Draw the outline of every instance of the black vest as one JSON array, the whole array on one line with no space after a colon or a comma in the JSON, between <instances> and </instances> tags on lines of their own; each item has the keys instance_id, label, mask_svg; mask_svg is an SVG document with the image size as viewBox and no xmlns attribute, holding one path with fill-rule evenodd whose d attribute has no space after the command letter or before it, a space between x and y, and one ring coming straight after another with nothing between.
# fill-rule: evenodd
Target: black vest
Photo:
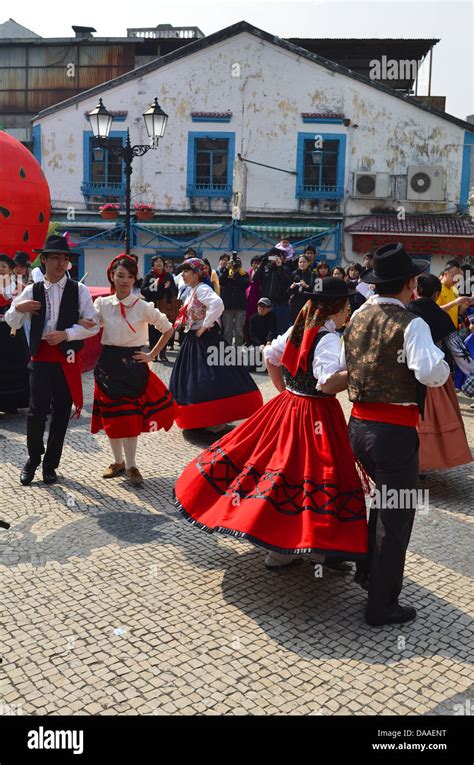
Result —
<instances>
[{"instance_id":1,"label":"black vest","mask_svg":"<svg viewBox=\"0 0 474 765\"><path fill-rule=\"evenodd\" d=\"M77 282L71 279L67 279L61 300L56 330L62 331L71 327L79 321L79 286ZM31 319L30 344L30 352L33 357L36 353L40 343L46 318L46 301L44 285L43 281L33 283L33 300L41 302L41 309L38 314L32 314ZM65 342L60 343L60 348L65 356L69 350L79 351L83 346L83 341Z\"/></svg>"},{"instance_id":2,"label":"black vest","mask_svg":"<svg viewBox=\"0 0 474 765\"><path fill-rule=\"evenodd\" d=\"M315 350L319 342L325 335L329 334L327 330L322 330L317 334L307 358L307 370L305 373L300 367L297 371L296 375L292 376L288 370L283 365L283 376L287 388L301 395L316 397L334 398L334 394L326 394L316 389L318 380L314 378L312 368Z\"/></svg>"}]
</instances>

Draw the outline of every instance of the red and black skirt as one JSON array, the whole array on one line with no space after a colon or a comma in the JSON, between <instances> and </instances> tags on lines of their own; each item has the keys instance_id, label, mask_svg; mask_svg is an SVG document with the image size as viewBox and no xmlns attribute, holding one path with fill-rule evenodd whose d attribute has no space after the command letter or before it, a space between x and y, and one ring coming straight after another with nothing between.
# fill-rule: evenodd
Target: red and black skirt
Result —
<instances>
[{"instance_id":1,"label":"red and black skirt","mask_svg":"<svg viewBox=\"0 0 474 765\"><path fill-rule=\"evenodd\" d=\"M349 441L347 426L340 404L335 397L319 397L299 396L285 390L266 404L252 417L208 448L187 466L175 486L175 503L187 520L208 532L218 532L247 540L268 550L290 554L319 553L348 560L359 560L367 553L367 520L364 492Z\"/></svg>"},{"instance_id":2,"label":"red and black skirt","mask_svg":"<svg viewBox=\"0 0 474 765\"><path fill-rule=\"evenodd\" d=\"M133 359L133 355L142 349L111 346L104 346L94 370L95 380L91 432L96 433L103 428L110 439L119 438L135 437L144 432L152 432L162 429L169 430L174 422L177 411L177 406L170 392L163 383L149 368L147 364Z\"/></svg>"},{"instance_id":3,"label":"red and black skirt","mask_svg":"<svg viewBox=\"0 0 474 765\"><path fill-rule=\"evenodd\" d=\"M248 418L263 405L263 398L256 384L244 366L225 362L226 358L225 350L230 348L216 325L198 338L194 330L186 333L172 372L169 385L171 392L179 407L175 423L182 429L202 428Z\"/></svg>"}]
</instances>

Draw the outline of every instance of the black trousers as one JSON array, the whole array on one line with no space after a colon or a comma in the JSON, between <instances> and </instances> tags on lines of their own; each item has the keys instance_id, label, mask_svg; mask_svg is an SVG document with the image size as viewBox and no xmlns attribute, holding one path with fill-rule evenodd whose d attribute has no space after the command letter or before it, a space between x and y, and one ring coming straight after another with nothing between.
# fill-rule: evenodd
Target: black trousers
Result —
<instances>
[{"instance_id":1,"label":"black trousers","mask_svg":"<svg viewBox=\"0 0 474 765\"><path fill-rule=\"evenodd\" d=\"M27 418L27 446L30 459L35 466L39 465L41 461L41 456L44 452L43 463L53 469L57 468L61 458L64 440L69 421L72 403L70 392L60 363L51 362L37 362L31 361L29 366L30 378L30 403ZM51 418L47 446L45 452L43 440L47 416L51 407Z\"/></svg>"},{"instance_id":2,"label":"black trousers","mask_svg":"<svg viewBox=\"0 0 474 765\"><path fill-rule=\"evenodd\" d=\"M414 520L419 473L419 441L416 428L362 420L351 417L349 423L349 434L352 448L354 453L375 483L377 505L371 508L368 528L369 544L368 559L358 565L358 571L366 571L369 575L367 617L374 619L382 617L397 604L402 587L406 553Z\"/></svg>"}]
</instances>

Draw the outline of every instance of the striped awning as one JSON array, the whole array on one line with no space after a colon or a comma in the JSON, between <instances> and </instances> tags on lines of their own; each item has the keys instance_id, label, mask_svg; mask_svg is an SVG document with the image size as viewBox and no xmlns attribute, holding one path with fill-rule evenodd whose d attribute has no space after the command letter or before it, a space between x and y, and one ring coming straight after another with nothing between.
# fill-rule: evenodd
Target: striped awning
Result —
<instances>
[{"instance_id":1,"label":"striped awning","mask_svg":"<svg viewBox=\"0 0 474 765\"><path fill-rule=\"evenodd\" d=\"M240 227L242 231L251 233L252 232L259 234L269 234L279 238L281 234L287 234L290 236L317 236L317 235L331 232L332 228L325 226L308 225L302 226L281 224L253 224L244 222Z\"/></svg>"},{"instance_id":2,"label":"striped awning","mask_svg":"<svg viewBox=\"0 0 474 765\"><path fill-rule=\"evenodd\" d=\"M224 222L220 223L202 223L198 222L180 223L172 223L160 222L158 223L150 221L151 222L138 222L138 226L164 234L171 234L202 231L210 231L217 230L228 224Z\"/></svg>"}]
</instances>

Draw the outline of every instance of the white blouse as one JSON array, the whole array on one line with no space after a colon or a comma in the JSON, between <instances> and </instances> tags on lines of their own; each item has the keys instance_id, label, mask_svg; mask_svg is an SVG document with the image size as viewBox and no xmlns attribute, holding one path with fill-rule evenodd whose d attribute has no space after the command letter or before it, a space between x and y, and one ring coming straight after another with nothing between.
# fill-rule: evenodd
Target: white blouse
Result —
<instances>
[{"instance_id":1,"label":"white blouse","mask_svg":"<svg viewBox=\"0 0 474 765\"><path fill-rule=\"evenodd\" d=\"M215 322L218 321L224 310L224 304L222 300L212 288L203 283L199 283L196 287L191 290L184 303L187 309L187 329L193 330L197 330L203 327L206 329L212 327Z\"/></svg>"},{"instance_id":2,"label":"white blouse","mask_svg":"<svg viewBox=\"0 0 474 765\"><path fill-rule=\"evenodd\" d=\"M325 383L331 376L342 369L340 362L341 350L341 339L336 330L335 324L332 320L328 320L319 330L320 333L323 329L329 332L321 338L316 347L313 359L312 370L314 377L318 380L316 389L321 390L321 384ZM284 334L279 336L269 345L264 348L264 358L272 364L276 366L280 366L283 353L292 328L291 326Z\"/></svg>"},{"instance_id":3,"label":"white blouse","mask_svg":"<svg viewBox=\"0 0 474 765\"><path fill-rule=\"evenodd\" d=\"M100 326L104 328L101 340L103 345L126 347L138 347L148 344L148 325L152 324L156 329L163 333L169 330L172 326L167 317L156 308L152 302L148 302L132 294L120 301L116 295L98 297L94 302L94 307L98 315ZM119 304L122 304L125 312L124 318Z\"/></svg>"}]
</instances>

